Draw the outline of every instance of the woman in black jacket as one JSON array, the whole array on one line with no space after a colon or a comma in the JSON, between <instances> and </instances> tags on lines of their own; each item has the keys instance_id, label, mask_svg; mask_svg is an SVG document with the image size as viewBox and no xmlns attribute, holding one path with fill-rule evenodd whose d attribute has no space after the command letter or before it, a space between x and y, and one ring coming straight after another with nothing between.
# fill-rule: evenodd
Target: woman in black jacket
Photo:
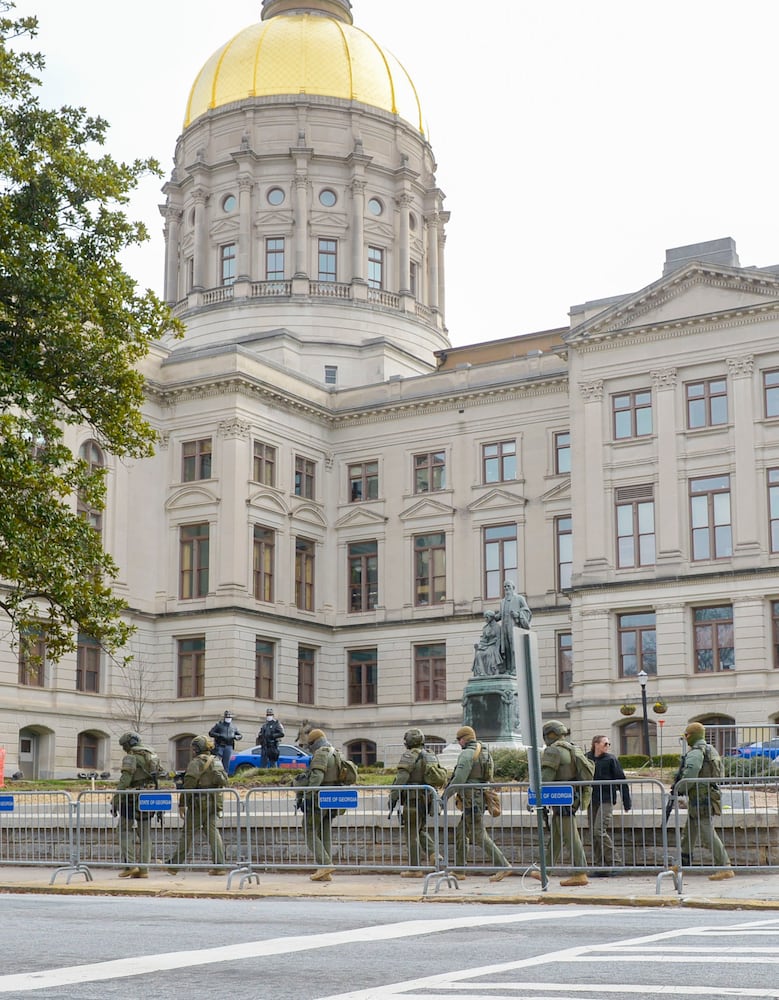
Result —
<instances>
[{"instance_id":1,"label":"woman in black jacket","mask_svg":"<svg viewBox=\"0 0 779 1000\"><path fill-rule=\"evenodd\" d=\"M592 799L589 808L589 825L592 837L593 853L593 865L598 866L606 866L606 870L598 870L590 873L596 877L605 877L619 875L613 868L622 866L623 862L615 848L612 836L613 824L613 807L617 799L617 792L621 792L623 813L631 810L630 792L623 769L618 760L610 751L610 739L604 735L597 735L592 740L591 748L587 755L595 764L595 769ZM621 785L600 783L621 781L626 782Z\"/></svg>"}]
</instances>

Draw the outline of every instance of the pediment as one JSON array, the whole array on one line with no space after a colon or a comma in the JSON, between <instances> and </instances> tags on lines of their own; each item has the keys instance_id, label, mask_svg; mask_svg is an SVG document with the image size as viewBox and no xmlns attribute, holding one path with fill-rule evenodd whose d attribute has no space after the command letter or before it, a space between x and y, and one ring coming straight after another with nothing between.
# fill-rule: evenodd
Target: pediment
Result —
<instances>
[{"instance_id":1,"label":"pediment","mask_svg":"<svg viewBox=\"0 0 779 1000\"><path fill-rule=\"evenodd\" d=\"M413 503L399 514L399 518L403 521L415 520L425 518L435 518L440 520L442 517L451 518L454 514L454 509L449 505L444 504L432 499L426 498Z\"/></svg>"},{"instance_id":2,"label":"pediment","mask_svg":"<svg viewBox=\"0 0 779 1000\"><path fill-rule=\"evenodd\" d=\"M348 511L335 522L335 528L374 527L380 526L383 528L387 520L385 516L376 511L357 505Z\"/></svg>"},{"instance_id":3,"label":"pediment","mask_svg":"<svg viewBox=\"0 0 779 1000\"><path fill-rule=\"evenodd\" d=\"M311 227L326 230L338 229L345 230L348 228L348 219L346 215L342 213L334 213L312 212L311 219Z\"/></svg>"},{"instance_id":4,"label":"pediment","mask_svg":"<svg viewBox=\"0 0 779 1000\"><path fill-rule=\"evenodd\" d=\"M201 507L205 505L212 505L219 504L220 498L211 490L202 486L188 485L175 491L168 499L165 504L165 510L170 511L193 507Z\"/></svg>"},{"instance_id":5,"label":"pediment","mask_svg":"<svg viewBox=\"0 0 779 1000\"><path fill-rule=\"evenodd\" d=\"M231 218L230 219L220 220L212 225L210 229L210 235L214 237L221 237L238 235L239 229L239 223L237 219Z\"/></svg>"},{"instance_id":6,"label":"pediment","mask_svg":"<svg viewBox=\"0 0 779 1000\"><path fill-rule=\"evenodd\" d=\"M276 210L275 211L259 212L255 214L255 226L262 226L272 225L276 227L281 227L288 232L292 232L292 219L289 211L285 212Z\"/></svg>"},{"instance_id":7,"label":"pediment","mask_svg":"<svg viewBox=\"0 0 779 1000\"><path fill-rule=\"evenodd\" d=\"M253 507L286 515L291 511L283 496L269 489L264 490L259 490L249 496L247 500L247 506Z\"/></svg>"},{"instance_id":8,"label":"pediment","mask_svg":"<svg viewBox=\"0 0 779 1000\"><path fill-rule=\"evenodd\" d=\"M571 482L570 477L564 481L557 484L540 497L542 503L549 502L570 500L571 496Z\"/></svg>"},{"instance_id":9,"label":"pediment","mask_svg":"<svg viewBox=\"0 0 779 1000\"><path fill-rule=\"evenodd\" d=\"M496 488L489 491L469 504L467 508L471 513L518 507L524 507L527 503L527 499L520 494L503 489Z\"/></svg>"},{"instance_id":10,"label":"pediment","mask_svg":"<svg viewBox=\"0 0 779 1000\"><path fill-rule=\"evenodd\" d=\"M303 503L292 511L290 516L296 521L308 523L320 528L328 528L327 521L321 509L316 505Z\"/></svg>"},{"instance_id":11,"label":"pediment","mask_svg":"<svg viewBox=\"0 0 779 1000\"><path fill-rule=\"evenodd\" d=\"M698 262L691 263L667 275L636 293L612 302L602 311L586 320L562 337L567 344L579 345L628 336L634 336L664 328L686 332L691 328L706 329L713 324L733 324L740 317L753 316L757 313L779 314L779 276L769 271L735 268Z\"/></svg>"},{"instance_id":12,"label":"pediment","mask_svg":"<svg viewBox=\"0 0 779 1000\"><path fill-rule=\"evenodd\" d=\"M385 239L391 240L393 236L393 231L391 225L375 221L371 222L365 222L364 229L366 235L370 235L379 236Z\"/></svg>"}]
</instances>

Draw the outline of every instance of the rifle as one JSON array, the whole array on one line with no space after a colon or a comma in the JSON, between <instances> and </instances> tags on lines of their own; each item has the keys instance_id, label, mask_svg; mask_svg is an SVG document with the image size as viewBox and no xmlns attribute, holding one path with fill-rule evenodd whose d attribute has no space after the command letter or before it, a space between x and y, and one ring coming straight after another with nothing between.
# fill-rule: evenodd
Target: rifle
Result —
<instances>
[{"instance_id":1,"label":"rifle","mask_svg":"<svg viewBox=\"0 0 779 1000\"><path fill-rule=\"evenodd\" d=\"M668 799L665 810L664 825L667 825L677 797L676 789L681 779L685 766L687 750L680 756L680 763L671 785ZM686 740L681 736L679 741L686 745Z\"/></svg>"}]
</instances>

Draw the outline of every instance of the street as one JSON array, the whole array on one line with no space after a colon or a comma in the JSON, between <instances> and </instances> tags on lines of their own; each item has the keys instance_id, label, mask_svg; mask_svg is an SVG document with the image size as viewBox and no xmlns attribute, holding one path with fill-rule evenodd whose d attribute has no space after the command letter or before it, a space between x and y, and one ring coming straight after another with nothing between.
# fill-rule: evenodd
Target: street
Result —
<instances>
[{"instance_id":1,"label":"street","mask_svg":"<svg viewBox=\"0 0 779 1000\"><path fill-rule=\"evenodd\" d=\"M461 1000L576 997L585 1000L665 996L762 998L779 996L776 980L778 918L768 914L687 909L361 902L281 899L215 899L72 897L10 894L3 897L5 944L0 994L69 1000L158 997L174 1000L195 995L243 1000L374 1000L457 997Z\"/></svg>"}]
</instances>

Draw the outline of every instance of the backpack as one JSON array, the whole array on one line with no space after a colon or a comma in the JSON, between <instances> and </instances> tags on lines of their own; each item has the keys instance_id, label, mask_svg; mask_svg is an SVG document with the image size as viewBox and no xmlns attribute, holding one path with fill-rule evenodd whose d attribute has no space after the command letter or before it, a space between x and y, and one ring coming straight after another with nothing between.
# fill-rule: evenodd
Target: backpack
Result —
<instances>
[{"instance_id":1,"label":"backpack","mask_svg":"<svg viewBox=\"0 0 779 1000\"><path fill-rule=\"evenodd\" d=\"M721 757L714 747L706 743L704 751L704 761L698 776L704 778L713 778L718 779L724 777L724 766Z\"/></svg>"},{"instance_id":2,"label":"backpack","mask_svg":"<svg viewBox=\"0 0 779 1000\"><path fill-rule=\"evenodd\" d=\"M140 746L133 747L132 753L141 761L141 768L147 775L156 788L160 778L167 778L168 774L167 770L163 768L160 758L156 752L148 748Z\"/></svg>"},{"instance_id":3,"label":"backpack","mask_svg":"<svg viewBox=\"0 0 779 1000\"><path fill-rule=\"evenodd\" d=\"M578 798L578 803L574 808L588 809L592 796L592 782L595 772L595 762L586 756L582 748L567 741L557 740L556 745L564 747L570 752L575 772L575 781L588 783L575 789L575 799Z\"/></svg>"},{"instance_id":4,"label":"backpack","mask_svg":"<svg viewBox=\"0 0 779 1000\"><path fill-rule=\"evenodd\" d=\"M415 763L415 768L421 760L423 765L421 779L420 783L431 786L435 789L442 789L447 783L449 776L449 772L438 760L437 756L431 752L422 747Z\"/></svg>"},{"instance_id":5,"label":"backpack","mask_svg":"<svg viewBox=\"0 0 779 1000\"><path fill-rule=\"evenodd\" d=\"M690 800L696 802L704 802L708 801L710 810L713 815L721 815L721 791L716 781L711 781L706 785L700 785L695 787L694 793L689 794ZM698 777L702 778L717 779L724 777L724 767L722 759L716 749L707 743L703 751L704 759Z\"/></svg>"},{"instance_id":6,"label":"backpack","mask_svg":"<svg viewBox=\"0 0 779 1000\"><path fill-rule=\"evenodd\" d=\"M353 785L357 783L358 777L358 768L354 762L344 757L337 749L333 749L333 753L337 769L337 779L335 784L340 785Z\"/></svg>"}]
</instances>

